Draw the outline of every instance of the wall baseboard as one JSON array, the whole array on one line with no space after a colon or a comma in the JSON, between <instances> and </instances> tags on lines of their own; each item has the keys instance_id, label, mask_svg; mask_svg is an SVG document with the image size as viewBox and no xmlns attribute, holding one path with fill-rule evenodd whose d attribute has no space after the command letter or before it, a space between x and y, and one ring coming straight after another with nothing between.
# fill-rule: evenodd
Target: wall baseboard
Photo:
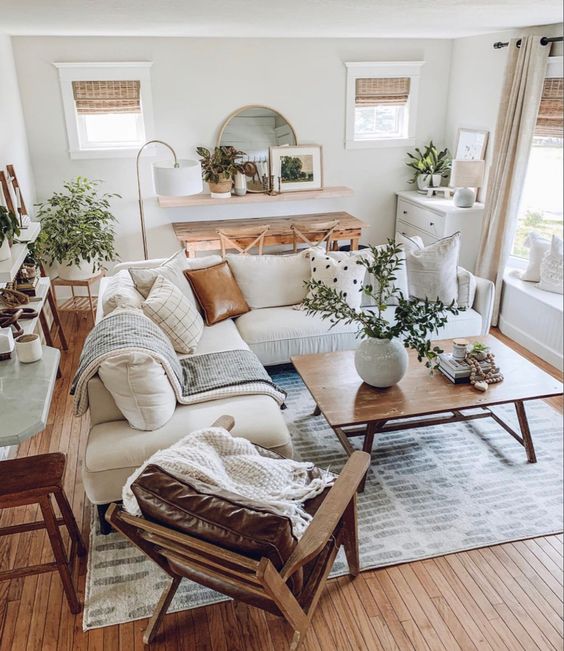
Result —
<instances>
[{"instance_id":1,"label":"wall baseboard","mask_svg":"<svg viewBox=\"0 0 564 651\"><path fill-rule=\"evenodd\" d=\"M526 348L526 349L539 356L540 358L562 371L564 367L564 359L562 353L548 346L505 319L500 314L499 324L499 328L503 334L507 336Z\"/></svg>"}]
</instances>

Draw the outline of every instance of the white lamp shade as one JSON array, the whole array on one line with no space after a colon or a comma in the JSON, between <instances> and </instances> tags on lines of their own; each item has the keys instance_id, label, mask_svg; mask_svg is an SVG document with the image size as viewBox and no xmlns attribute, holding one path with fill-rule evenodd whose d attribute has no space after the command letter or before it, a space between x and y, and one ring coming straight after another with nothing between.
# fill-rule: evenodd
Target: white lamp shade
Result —
<instances>
[{"instance_id":1,"label":"white lamp shade","mask_svg":"<svg viewBox=\"0 0 564 651\"><path fill-rule=\"evenodd\" d=\"M452 168L450 182L451 187L460 188L472 187L476 188L481 186L483 181L485 169L485 161L481 160L454 160L452 163Z\"/></svg>"},{"instance_id":2,"label":"white lamp shade","mask_svg":"<svg viewBox=\"0 0 564 651\"><path fill-rule=\"evenodd\" d=\"M153 179L156 194L162 196L186 196L200 193L203 189L201 165L199 161L189 160L178 160L178 166L176 167L173 161L163 162L157 162L153 164Z\"/></svg>"}]
</instances>

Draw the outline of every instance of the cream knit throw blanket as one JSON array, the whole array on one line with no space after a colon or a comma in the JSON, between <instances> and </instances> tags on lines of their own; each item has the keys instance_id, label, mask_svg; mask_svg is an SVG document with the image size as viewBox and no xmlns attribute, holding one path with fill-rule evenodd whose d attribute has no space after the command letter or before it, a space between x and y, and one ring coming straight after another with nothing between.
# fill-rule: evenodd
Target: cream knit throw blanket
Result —
<instances>
[{"instance_id":1,"label":"cream knit throw blanket","mask_svg":"<svg viewBox=\"0 0 564 651\"><path fill-rule=\"evenodd\" d=\"M313 464L289 459L273 458L261 455L254 445L244 438L234 437L226 429L210 427L191 433L169 448L156 452L139 468L127 480L122 493L124 507L131 515L142 515L130 486L149 464L156 465L181 480L197 480L214 487L232 492L261 503L265 510L285 516L290 519L294 535L299 539L303 534L311 519L302 506L303 502L318 495L328 486L333 484L335 477L332 473L327 472L311 480L307 472L313 468Z\"/></svg>"}]
</instances>

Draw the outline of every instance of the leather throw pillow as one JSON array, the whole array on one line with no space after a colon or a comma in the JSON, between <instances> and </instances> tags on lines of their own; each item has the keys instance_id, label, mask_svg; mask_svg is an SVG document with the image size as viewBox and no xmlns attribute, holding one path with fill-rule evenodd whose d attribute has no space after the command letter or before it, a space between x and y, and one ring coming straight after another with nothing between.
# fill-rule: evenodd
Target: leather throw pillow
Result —
<instances>
[{"instance_id":1,"label":"leather throw pillow","mask_svg":"<svg viewBox=\"0 0 564 651\"><path fill-rule=\"evenodd\" d=\"M210 326L221 321L239 316L251 310L250 309L226 261L204 269L183 271L203 311L206 325Z\"/></svg>"}]
</instances>

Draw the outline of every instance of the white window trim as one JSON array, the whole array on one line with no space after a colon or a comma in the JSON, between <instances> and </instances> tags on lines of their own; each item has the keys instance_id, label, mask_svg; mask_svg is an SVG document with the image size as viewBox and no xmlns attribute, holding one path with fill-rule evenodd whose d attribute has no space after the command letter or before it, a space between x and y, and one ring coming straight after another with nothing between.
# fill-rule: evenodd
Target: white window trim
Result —
<instances>
[{"instance_id":1,"label":"white window trim","mask_svg":"<svg viewBox=\"0 0 564 651\"><path fill-rule=\"evenodd\" d=\"M139 62L55 62L54 65L58 70L68 140L69 154L72 159L88 159L136 157L139 147L128 147L81 149L80 145L76 115L76 111L72 86L72 81L91 80L128 80L133 78L140 81L140 93L146 140L152 139L154 130L152 97L150 82L150 70L152 62L143 61Z\"/></svg>"},{"instance_id":2,"label":"white window trim","mask_svg":"<svg viewBox=\"0 0 564 651\"><path fill-rule=\"evenodd\" d=\"M346 111L345 144L346 149L359 149L389 147L407 147L416 145L416 125L420 71L425 61L407 61L405 62L349 62L345 63L347 70L346 95ZM369 140L354 140L354 133L356 84L356 78L385 78L387 77L409 77L411 81L409 99L407 107L408 113L408 132L406 137L398 138L384 138Z\"/></svg>"}]
</instances>

